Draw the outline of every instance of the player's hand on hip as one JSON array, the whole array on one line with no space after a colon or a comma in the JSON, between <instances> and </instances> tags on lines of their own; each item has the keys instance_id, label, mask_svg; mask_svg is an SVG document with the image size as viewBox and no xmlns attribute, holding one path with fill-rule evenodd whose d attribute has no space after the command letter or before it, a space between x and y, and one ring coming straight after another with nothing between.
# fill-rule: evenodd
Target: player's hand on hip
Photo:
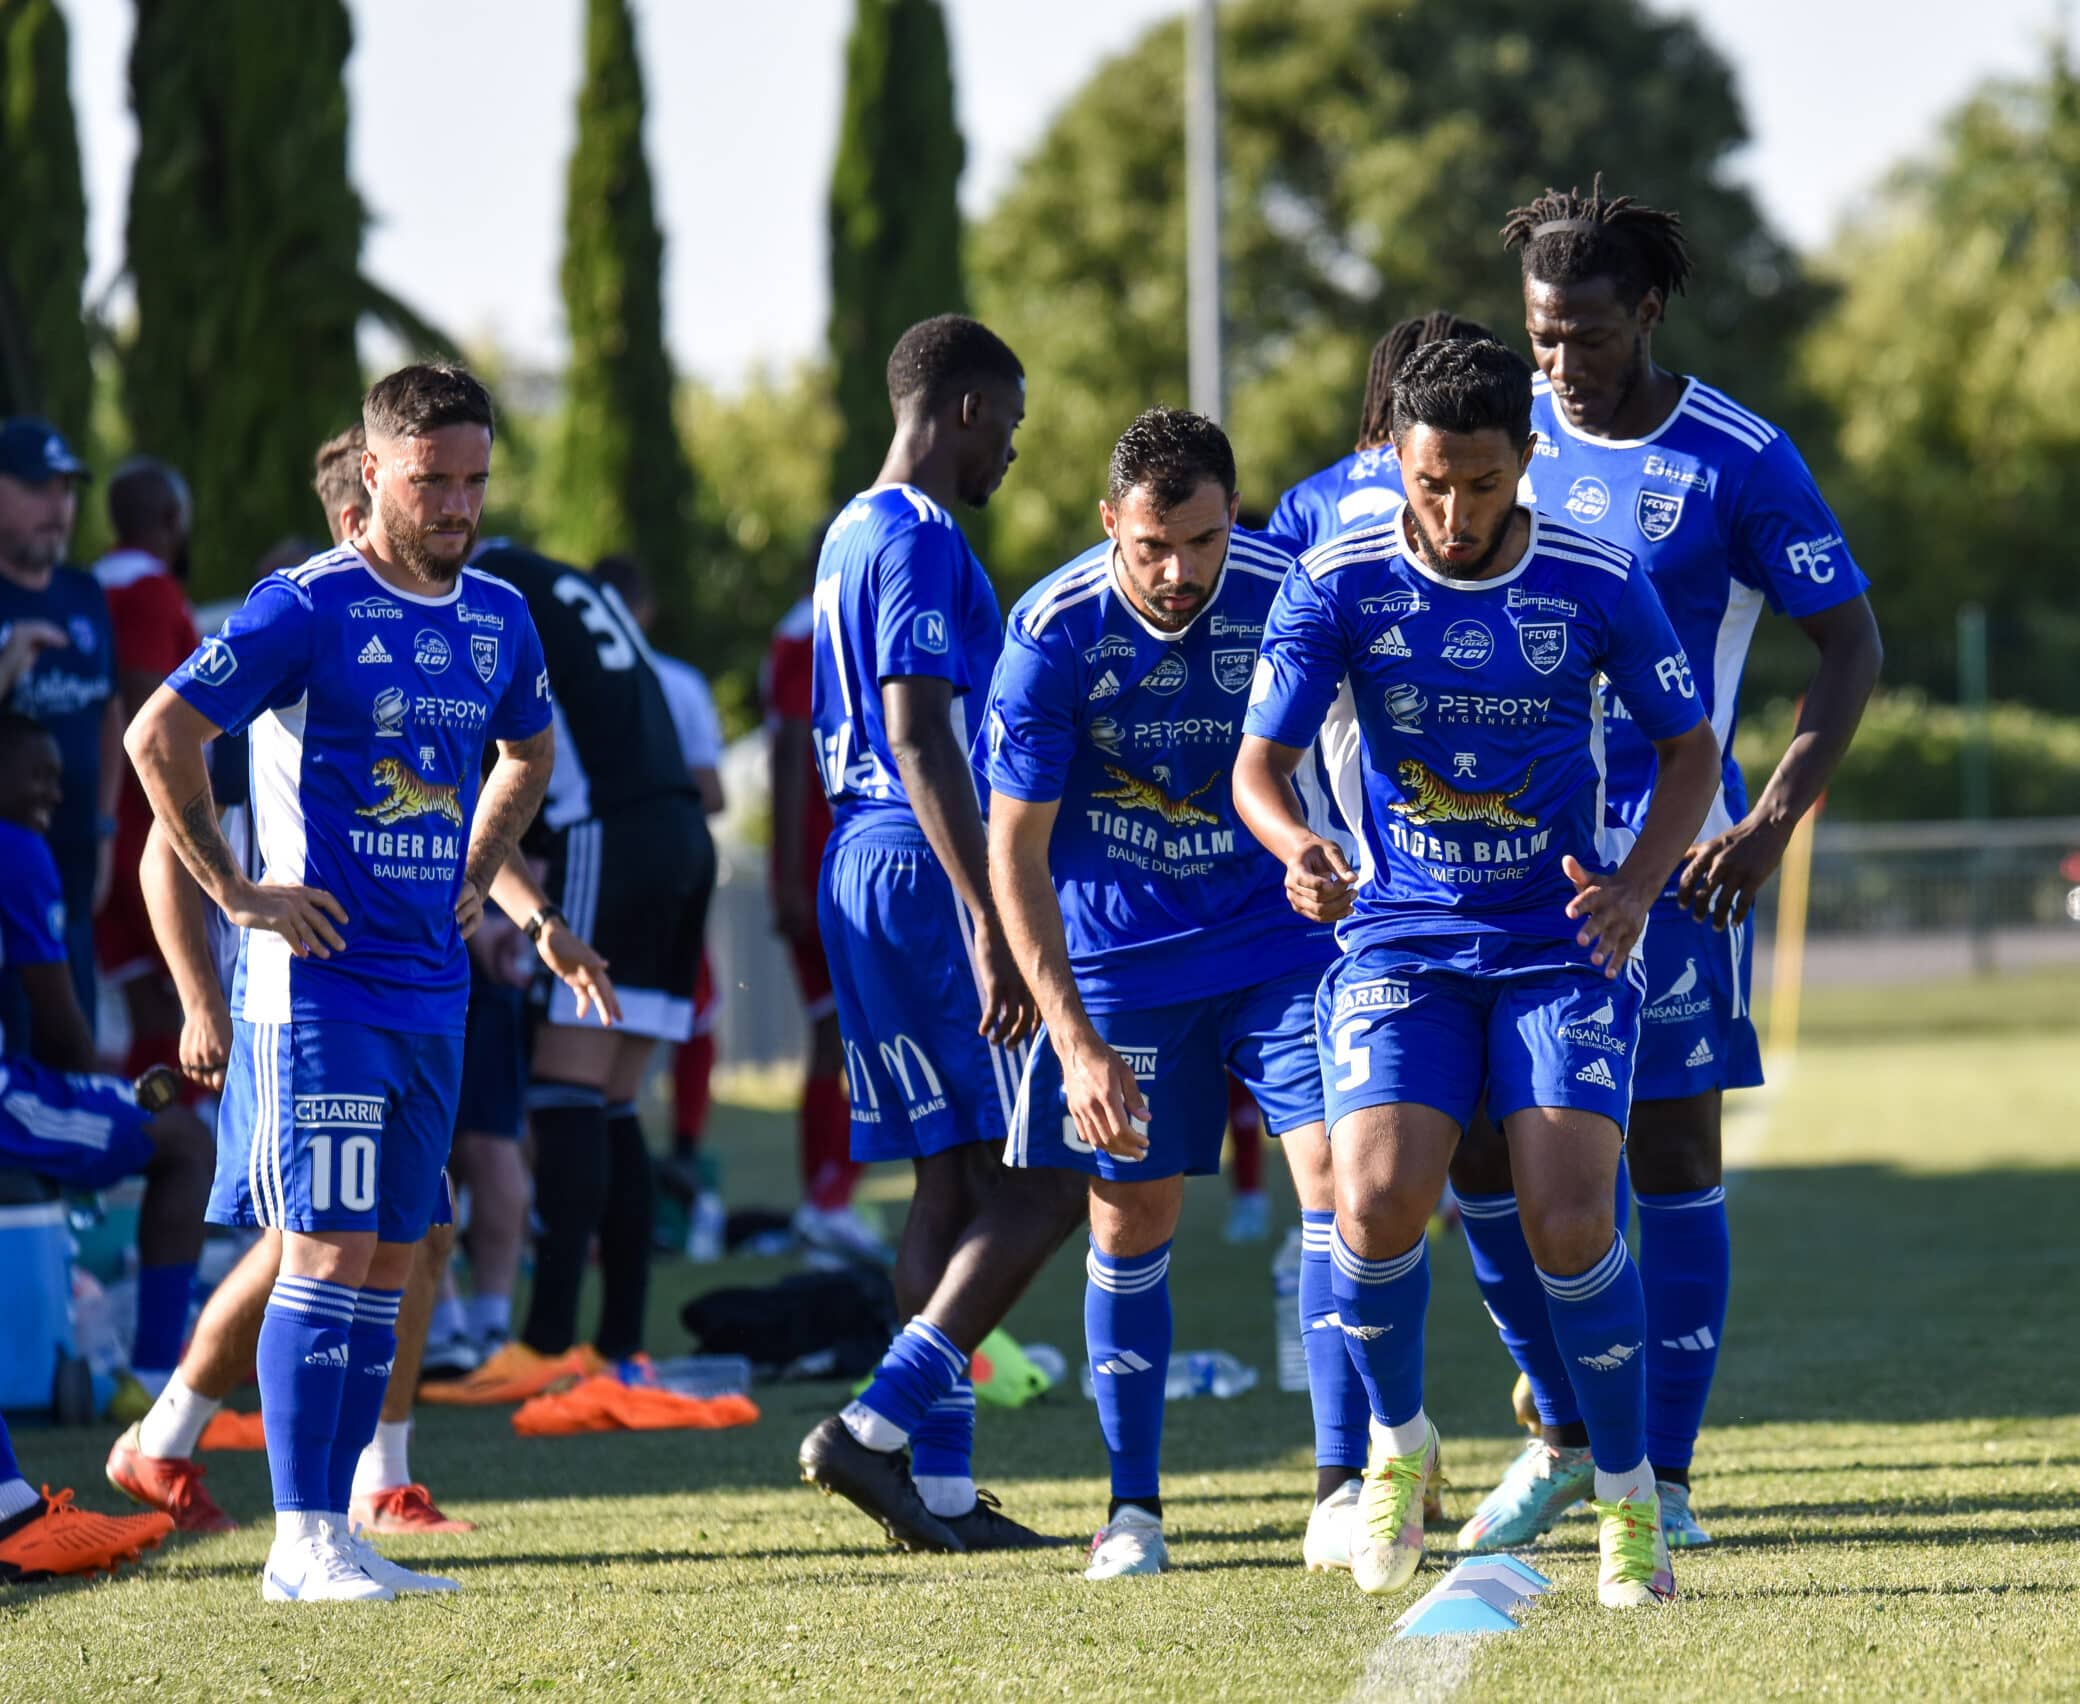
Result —
<instances>
[{"instance_id":1,"label":"player's hand on hip","mask_svg":"<svg viewBox=\"0 0 2080 1704\"><path fill-rule=\"evenodd\" d=\"M1749 817L1689 850L1678 883L1678 901L1698 922L1708 919L1721 931L1744 922L1753 908L1760 889L1779 866L1791 832Z\"/></svg>"},{"instance_id":2,"label":"player's hand on hip","mask_svg":"<svg viewBox=\"0 0 2080 1704\"><path fill-rule=\"evenodd\" d=\"M454 910L455 919L462 938L466 943L475 935L484 918L483 898L473 882L465 878L462 882Z\"/></svg>"},{"instance_id":3,"label":"player's hand on hip","mask_svg":"<svg viewBox=\"0 0 2080 1704\"><path fill-rule=\"evenodd\" d=\"M1607 978L1615 978L1643 932L1653 895L1641 892L1620 873L1592 873L1570 854L1563 857L1563 869L1577 891L1566 907L1566 916L1581 923L1575 943L1592 947L1591 964L1603 967Z\"/></svg>"},{"instance_id":4,"label":"player's hand on hip","mask_svg":"<svg viewBox=\"0 0 2080 1704\"><path fill-rule=\"evenodd\" d=\"M220 997L184 1014L178 1049L181 1072L193 1082L217 1092L222 1091L232 1038L232 1028L228 1008Z\"/></svg>"},{"instance_id":5,"label":"player's hand on hip","mask_svg":"<svg viewBox=\"0 0 2080 1704\"><path fill-rule=\"evenodd\" d=\"M1034 1033L1039 1025L1037 1006L1023 979L1001 927L993 923L981 934L977 967L983 1011L977 1032L1001 1047L1012 1047Z\"/></svg>"},{"instance_id":6,"label":"player's hand on hip","mask_svg":"<svg viewBox=\"0 0 2080 1704\"><path fill-rule=\"evenodd\" d=\"M607 973L608 963L590 944L573 934L561 920L552 919L541 931L536 948L542 961L571 991L576 1001L576 1015L580 1020L595 1012L602 1027L620 1022L622 1014L618 996Z\"/></svg>"},{"instance_id":7,"label":"player's hand on hip","mask_svg":"<svg viewBox=\"0 0 2080 1704\"><path fill-rule=\"evenodd\" d=\"M1139 1160L1148 1153L1149 1109L1134 1075L1118 1053L1093 1032L1070 1040L1057 1051L1063 1070L1066 1100L1079 1134L1094 1147L1122 1160Z\"/></svg>"},{"instance_id":8,"label":"player's hand on hip","mask_svg":"<svg viewBox=\"0 0 2080 1704\"><path fill-rule=\"evenodd\" d=\"M1317 923L1334 923L1348 914L1354 905L1356 878L1339 848L1327 840L1311 839L1286 863L1285 892L1291 907L1302 916Z\"/></svg>"},{"instance_id":9,"label":"player's hand on hip","mask_svg":"<svg viewBox=\"0 0 2080 1704\"><path fill-rule=\"evenodd\" d=\"M299 957L329 958L334 951L343 951L345 943L338 929L350 921L342 905L329 893L320 889L263 882L245 886L224 909L234 925L279 934Z\"/></svg>"}]
</instances>

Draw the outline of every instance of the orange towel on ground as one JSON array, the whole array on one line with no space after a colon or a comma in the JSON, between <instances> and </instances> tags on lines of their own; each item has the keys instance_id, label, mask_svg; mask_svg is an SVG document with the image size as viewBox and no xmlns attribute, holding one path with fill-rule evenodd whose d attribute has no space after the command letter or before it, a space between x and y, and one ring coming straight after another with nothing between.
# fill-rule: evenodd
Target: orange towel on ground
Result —
<instances>
[{"instance_id":1,"label":"orange towel on ground","mask_svg":"<svg viewBox=\"0 0 2080 1704\"><path fill-rule=\"evenodd\" d=\"M610 1376L595 1376L581 1381L569 1389L538 1396L523 1403L512 1415L512 1426L518 1435L536 1437L566 1436L622 1430L720 1429L753 1423L760 1417L758 1408L747 1396L733 1395L710 1398L695 1398L652 1387L625 1385Z\"/></svg>"},{"instance_id":2,"label":"orange towel on ground","mask_svg":"<svg viewBox=\"0 0 2080 1704\"><path fill-rule=\"evenodd\" d=\"M198 1449L260 1451L265 1448L265 1435L262 1415L258 1412L247 1414L221 1409L206 1425L198 1440Z\"/></svg>"}]
</instances>

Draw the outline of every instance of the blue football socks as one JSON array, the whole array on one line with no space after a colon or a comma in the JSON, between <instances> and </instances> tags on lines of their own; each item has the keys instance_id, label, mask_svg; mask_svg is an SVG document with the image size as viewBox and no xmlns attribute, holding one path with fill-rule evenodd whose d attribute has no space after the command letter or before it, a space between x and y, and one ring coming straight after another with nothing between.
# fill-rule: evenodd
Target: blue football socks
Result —
<instances>
[{"instance_id":1,"label":"blue football socks","mask_svg":"<svg viewBox=\"0 0 2080 1704\"><path fill-rule=\"evenodd\" d=\"M187 1324L196 1262L142 1266L138 1272L136 1322L131 1363L138 1372L170 1374L178 1365Z\"/></svg>"},{"instance_id":2,"label":"blue football socks","mask_svg":"<svg viewBox=\"0 0 2080 1704\"><path fill-rule=\"evenodd\" d=\"M1332 1295L1366 1392L1371 1416L1384 1428L1405 1426L1423 1412L1423 1363L1426 1313L1430 1287L1426 1237L1419 1235L1412 1248L1387 1259L1369 1260L1357 1254L1343 1238L1340 1228L1331 1227Z\"/></svg>"},{"instance_id":3,"label":"blue football socks","mask_svg":"<svg viewBox=\"0 0 2080 1704\"><path fill-rule=\"evenodd\" d=\"M1369 1398L1341 1326L1334 1293L1331 1248L1335 1217L1334 1210L1303 1210L1298 1306L1313 1415L1316 1466L1363 1469L1367 1457Z\"/></svg>"},{"instance_id":4,"label":"blue football socks","mask_svg":"<svg viewBox=\"0 0 2080 1704\"><path fill-rule=\"evenodd\" d=\"M1113 1502L1141 1502L1160 1496L1160 1452L1173 1324L1167 1277L1171 1245L1167 1241L1155 1250L1132 1256L1106 1255L1093 1244L1088 1254L1085 1311L1086 1341L1101 1429L1110 1457Z\"/></svg>"},{"instance_id":5,"label":"blue football socks","mask_svg":"<svg viewBox=\"0 0 2080 1704\"><path fill-rule=\"evenodd\" d=\"M901 1448L921 1428L929 1411L968 1373L968 1359L943 1332L919 1315L911 1320L892 1342L864 1392L844 1411L843 1419L859 1441L879 1450Z\"/></svg>"},{"instance_id":6,"label":"blue football socks","mask_svg":"<svg viewBox=\"0 0 2080 1704\"><path fill-rule=\"evenodd\" d=\"M1688 1470L1713 1378L1726 1319L1730 1282L1730 1244L1724 1190L1716 1186L1703 1191L1639 1197L1640 1263L1646 1294L1646 1406L1647 1452L1657 1470Z\"/></svg>"},{"instance_id":7,"label":"blue football socks","mask_svg":"<svg viewBox=\"0 0 2080 1704\"><path fill-rule=\"evenodd\" d=\"M1484 1304L1513 1360L1529 1381L1542 1425L1557 1428L1579 1423L1581 1414L1566 1364L1554 1336L1545 1290L1523 1232L1515 1195L1465 1195L1458 1197L1475 1280Z\"/></svg>"},{"instance_id":8,"label":"blue football socks","mask_svg":"<svg viewBox=\"0 0 2080 1704\"><path fill-rule=\"evenodd\" d=\"M934 1403L911 1436L912 1474L927 1508L941 1517L963 1515L975 1506L976 1496L972 1466L976 1415L976 1402L972 1380L964 1374L947 1394Z\"/></svg>"},{"instance_id":9,"label":"blue football socks","mask_svg":"<svg viewBox=\"0 0 2080 1704\"><path fill-rule=\"evenodd\" d=\"M344 1514L344 1504L333 1499L332 1450L338 1430L351 1360L349 1342L356 1311L357 1291L343 1284L286 1274L277 1277L264 1314L255 1357L276 1511Z\"/></svg>"},{"instance_id":10,"label":"blue football socks","mask_svg":"<svg viewBox=\"0 0 2080 1704\"><path fill-rule=\"evenodd\" d=\"M1645 1459L1645 1306L1640 1278L1622 1238L1615 1236L1607 1253L1584 1272L1563 1276L1537 1270L1547 1295L1552 1329L1573 1384L1598 1471L1623 1475L1640 1466Z\"/></svg>"},{"instance_id":11,"label":"blue football socks","mask_svg":"<svg viewBox=\"0 0 2080 1704\"><path fill-rule=\"evenodd\" d=\"M348 1367L330 1459L330 1473L333 1499L326 1507L339 1512L347 1509L357 1460L376 1432L397 1346L395 1324L402 1294L400 1290L363 1289L357 1293L355 1314L347 1341Z\"/></svg>"}]
</instances>

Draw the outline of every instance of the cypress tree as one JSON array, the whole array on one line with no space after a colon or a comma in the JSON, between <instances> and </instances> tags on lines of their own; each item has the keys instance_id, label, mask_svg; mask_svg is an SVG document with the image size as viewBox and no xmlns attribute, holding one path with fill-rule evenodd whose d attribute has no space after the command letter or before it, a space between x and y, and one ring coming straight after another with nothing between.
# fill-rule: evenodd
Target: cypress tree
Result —
<instances>
[{"instance_id":1,"label":"cypress tree","mask_svg":"<svg viewBox=\"0 0 2080 1704\"><path fill-rule=\"evenodd\" d=\"M87 265L85 204L79 149L69 87L69 50L66 24L54 0L0 0L0 183L4 183L4 215L0 215L0 415L33 410L47 416L78 445L90 427L92 376L82 301Z\"/></svg>"},{"instance_id":2,"label":"cypress tree","mask_svg":"<svg viewBox=\"0 0 2080 1704\"><path fill-rule=\"evenodd\" d=\"M833 499L838 502L872 483L886 449L891 426L885 374L888 355L904 329L933 314L962 311L966 303L961 253L962 224L957 195L965 149L956 121L948 39L938 0L858 0L846 58L846 92L829 198L831 305L829 336L836 402L845 427L833 464Z\"/></svg>"},{"instance_id":3,"label":"cypress tree","mask_svg":"<svg viewBox=\"0 0 2080 1704\"><path fill-rule=\"evenodd\" d=\"M130 71L140 144L129 204L127 247L137 306L137 330L125 364L125 395L135 443L182 466L195 495L194 564L198 598L243 591L254 557L286 533L315 533L318 519L307 492L311 451L354 415L362 385L354 332L371 293L357 270L365 212L348 179L345 65L353 42L344 0L300 0L290 32L275 0L139 0Z\"/></svg>"},{"instance_id":4,"label":"cypress tree","mask_svg":"<svg viewBox=\"0 0 2080 1704\"><path fill-rule=\"evenodd\" d=\"M642 139L645 95L635 28L626 0L586 0L585 75L579 94L577 136L569 167L562 282L571 348L555 463L554 547L582 562L612 551L632 552L647 568L658 592L661 643L684 648L692 639L693 474L673 416L673 373L664 343L662 299L663 246Z\"/></svg>"}]
</instances>

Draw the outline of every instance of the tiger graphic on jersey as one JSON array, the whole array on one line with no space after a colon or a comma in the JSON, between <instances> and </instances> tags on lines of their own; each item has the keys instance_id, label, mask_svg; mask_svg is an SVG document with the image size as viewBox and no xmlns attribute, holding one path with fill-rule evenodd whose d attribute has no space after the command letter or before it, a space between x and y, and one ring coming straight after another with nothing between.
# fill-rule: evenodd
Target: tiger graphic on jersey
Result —
<instances>
[{"instance_id":1,"label":"tiger graphic on jersey","mask_svg":"<svg viewBox=\"0 0 2080 1704\"><path fill-rule=\"evenodd\" d=\"M1220 777L1219 771L1181 799L1173 799L1155 783L1136 776L1116 765L1106 763L1105 770L1119 785L1113 790L1092 792L1093 799L1119 803L1125 808L1149 810L1171 827L1218 826L1220 817L1193 802L1213 787Z\"/></svg>"},{"instance_id":2,"label":"tiger graphic on jersey","mask_svg":"<svg viewBox=\"0 0 2080 1704\"><path fill-rule=\"evenodd\" d=\"M1477 824L1499 830L1536 829L1537 816L1512 809L1509 803L1529 790L1538 765L1534 759L1517 788L1506 792L1498 789L1472 793L1456 790L1417 759L1403 759L1397 766L1397 779L1409 797L1388 807L1412 824Z\"/></svg>"},{"instance_id":3,"label":"tiger graphic on jersey","mask_svg":"<svg viewBox=\"0 0 2080 1704\"><path fill-rule=\"evenodd\" d=\"M357 809L356 815L371 818L386 826L417 816L439 816L461 827L463 819L456 786L431 783L398 757L383 757L373 765L370 778L386 792L375 804Z\"/></svg>"}]
</instances>

